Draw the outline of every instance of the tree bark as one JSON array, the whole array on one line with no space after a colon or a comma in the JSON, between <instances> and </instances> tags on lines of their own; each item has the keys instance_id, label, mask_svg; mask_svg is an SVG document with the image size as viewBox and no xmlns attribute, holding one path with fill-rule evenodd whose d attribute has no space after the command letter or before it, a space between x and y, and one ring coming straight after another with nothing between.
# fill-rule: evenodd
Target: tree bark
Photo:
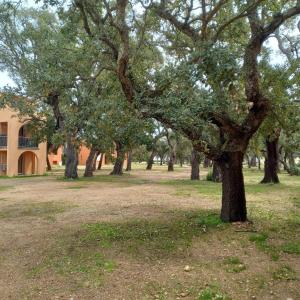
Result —
<instances>
[{"instance_id":1,"label":"tree bark","mask_svg":"<svg viewBox=\"0 0 300 300\"><path fill-rule=\"evenodd\" d=\"M212 179L212 181L215 182L222 182L222 176L220 168L218 165L219 164L215 161L214 163L213 161Z\"/></svg>"},{"instance_id":2,"label":"tree bark","mask_svg":"<svg viewBox=\"0 0 300 300\"><path fill-rule=\"evenodd\" d=\"M162 167L163 163L163 157L160 157L160 164Z\"/></svg>"},{"instance_id":3,"label":"tree bark","mask_svg":"<svg viewBox=\"0 0 300 300\"><path fill-rule=\"evenodd\" d=\"M100 157L97 169L100 170L101 170L103 161L103 158L104 154L102 153L101 152Z\"/></svg>"},{"instance_id":4,"label":"tree bark","mask_svg":"<svg viewBox=\"0 0 300 300\"><path fill-rule=\"evenodd\" d=\"M127 162L126 171L131 171L132 167L132 151L129 151L128 154L127 158Z\"/></svg>"},{"instance_id":5,"label":"tree bark","mask_svg":"<svg viewBox=\"0 0 300 300\"><path fill-rule=\"evenodd\" d=\"M48 153L46 154L47 166L47 171L51 171L52 169L52 168L51 164L49 160Z\"/></svg>"},{"instance_id":6,"label":"tree bark","mask_svg":"<svg viewBox=\"0 0 300 300\"><path fill-rule=\"evenodd\" d=\"M180 165L180 167L183 167L184 162L181 158L179 161Z\"/></svg>"},{"instance_id":7,"label":"tree bark","mask_svg":"<svg viewBox=\"0 0 300 300\"><path fill-rule=\"evenodd\" d=\"M75 146L72 142L72 140L70 136L68 136L67 139L66 147L65 152L66 161L65 170L65 178L73 179L77 179L78 177L77 169L78 163L78 155L77 150Z\"/></svg>"},{"instance_id":8,"label":"tree bark","mask_svg":"<svg viewBox=\"0 0 300 300\"><path fill-rule=\"evenodd\" d=\"M276 138L272 138L268 137L266 140L266 149L267 151L265 160L264 171L264 177L261 183L279 183L279 180L277 172L278 172L278 162L279 158L278 151L278 144L279 136L274 137Z\"/></svg>"},{"instance_id":9,"label":"tree bark","mask_svg":"<svg viewBox=\"0 0 300 300\"><path fill-rule=\"evenodd\" d=\"M210 164L210 158L209 160L206 156L204 159L203 166L204 168L208 168Z\"/></svg>"},{"instance_id":10,"label":"tree bark","mask_svg":"<svg viewBox=\"0 0 300 300\"><path fill-rule=\"evenodd\" d=\"M246 154L245 156L247 161L248 168L251 168L251 161L249 155Z\"/></svg>"},{"instance_id":11,"label":"tree bark","mask_svg":"<svg viewBox=\"0 0 300 300\"><path fill-rule=\"evenodd\" d=\"M199 152L194 149L193 148L191 155L191 180L200 180L200 156Z\"/></svg>"},{"instance_id":12,"label":"tree bark","mask_svg":"<svg viewBox=\"0 0 300 300\"><path fill-rule=\"evenodd\" d=\"M176 158L175 155L174 151L172 151L171 150L169 159L168 164L168 169L169 173L170 171L174 171L174 163Z\"/></svg>"},{"instance_id":13,"label":"tree bark","mask_svg":"<svg viewBox=\"0 0 300 300\"><path fill-rule=\"evenodd\" d=\"M84 177L91 177L93 176L94 166L95 157L97 154L97 150L92 147L90 151L89 155L87 159L86 164L84 175Z\"/></svg>"},{"instance_id":14,"label":"tree bark","mask_svg":"<svg viewBox=\"0 0 300 300\"><path fill-rule=\"evenodd\" d=\"M124 154L123 148L121 144L122 143L116 142L116 147L117 157L115 162L114 167L110 175L122 175L123 173L123 167L125 156L125 152Z\"/></svg>"},{"instance_id":15,"label":"tree bark","mask_svg":"<svg viewBox=\"0 0 300 300\"><path fill-rule=\"evenodd\" d=\"M48 154L49 154L51 148L52 148L50 143L48 141L47 143L47 148L46 155L47 171L51 171L52 169L51 163L50 163Z\"/></svg>"},{"instance_id":16,"label":"tree bark","mask_svg":"<svg viewBox=\"0 0 300 300\"><path fill-rule=\"evenodd\" d=\"M243 157L243 152L225 152L223 156L218 162L222 175L222 202L221 217L222 221L227 222L243 222L247 220L246 199L245 194L244 181L242 169Z\"/></svg>"},{"instance_id":17,"label":"tree bark","mask_svg":"<svg viewBox=\"0 0 300 300\"><path fill-rule=\"evenodd\" d=\"M257 162L256 157L257 159L256 155L253 155L251 158L250 163L251 167L256 167L257 166Z\"/></svg>"},{"instance_id":18,"label":"tree bark","mask_svg":"<svg viewBox=\"0 0 300 300\"><path fill-rule=\"evenodd\" d=\"M156 153L154 149L153 149L147 162L147 165L146 170L152 170L152 167L154 162L154 158Z\"/></svg>"}]
</instances>

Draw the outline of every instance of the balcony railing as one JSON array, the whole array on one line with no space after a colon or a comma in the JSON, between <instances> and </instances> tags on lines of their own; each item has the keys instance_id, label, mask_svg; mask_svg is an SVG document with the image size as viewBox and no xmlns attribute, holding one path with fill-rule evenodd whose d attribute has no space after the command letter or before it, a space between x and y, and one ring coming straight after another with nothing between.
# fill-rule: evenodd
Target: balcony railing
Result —
<instances>
[{"instance_id":1,"label":"balcony railing","mask_svg":"<svg viewBox=\"0 0 300 300\"><path fill-rule=\"evenodd\" d=\"M0 147L7 147L7 136L5 135L0 135Z\"/></svg>"},{"instance_id":2,"label":"balcony railing","mask_svg":"<svg viewBox=\"0 0 300 300\"><path fill-rule=\"evenodd\" d=\"M0 163L0 172L6 172L7 170L7 164Z\"/></svg>"},{"instance_id":3,"label":"balcony railing","mask_svg":"<svg viewBox=\"0 0 300 300\"><path fill-rule=\"evenodd\" d=\"M19 148L38 148L38 143L31 138L25 137L19 137Z\"/></svg>"}]
</instances>

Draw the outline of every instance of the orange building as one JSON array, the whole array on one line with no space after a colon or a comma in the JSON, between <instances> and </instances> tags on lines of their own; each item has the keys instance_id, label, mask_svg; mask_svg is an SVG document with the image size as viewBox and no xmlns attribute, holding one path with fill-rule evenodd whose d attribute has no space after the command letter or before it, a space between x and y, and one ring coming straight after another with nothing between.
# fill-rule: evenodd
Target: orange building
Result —
<instances>
[{"instance_id":1,"label":"orange building","mask_svg":"<svg viewBox=\"0 0 300 300\"><path fill-rule=\"evenodd\" d=\"M16 111L8 107L0 110L0 175L6 175L10 176L39 174L40 175L44 174L46 170L46 163L47 147L45 142L38 144L33 140L30 130L28 126L29 122L26 118L19 119Z\"/></svg>"},{"instance_id":2,"label":"orange building","mask_svg":"<svg viewBox=\"0 0 300 300\"><path fill-rule=\"evenodd\" d=\"M52 152L48 154L48 158L51 165L62 165L63 147L59 147L57 150ZM84 145L82 145L79 150L78 157L78 165L85 165L88 157L90 153L90 149ZM108 157L104 154L101 155L103 155L102 162L102 166L109 164L111 164L111 162ZM97 166L100 160L100 154L97 159ZM126 164L127 160L127 155L125 158L124 165ZM117 153L115 153L111 155L115 158L116 154Z\"/></svg>"}]
</instances>

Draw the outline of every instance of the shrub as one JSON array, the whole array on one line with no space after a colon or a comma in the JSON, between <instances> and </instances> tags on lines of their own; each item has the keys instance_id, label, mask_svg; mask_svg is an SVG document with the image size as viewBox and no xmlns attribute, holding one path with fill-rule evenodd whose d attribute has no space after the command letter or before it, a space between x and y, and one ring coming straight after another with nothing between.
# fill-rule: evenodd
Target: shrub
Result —
<instances>
[{"instance_id":1,"label":"shrub","mask_svg":"<svg viewBox=\"0 0 300 300\"><path fill-rule=\"evenodd\" d=\"M209 181L213 181L213 173L211 169L207 174L206 176L206 180Z\"/></svg>"}]
</instances>

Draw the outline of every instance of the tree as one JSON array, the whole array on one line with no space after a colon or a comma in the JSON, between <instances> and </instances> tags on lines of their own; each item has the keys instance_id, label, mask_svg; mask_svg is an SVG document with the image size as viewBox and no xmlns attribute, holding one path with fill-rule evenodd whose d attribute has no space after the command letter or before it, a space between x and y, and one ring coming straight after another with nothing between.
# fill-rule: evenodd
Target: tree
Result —
<instances>
[{"instance_id":1,"label":"tree","mask_svg":"<svg viewBox=\"0 0 300 300\"><path fill-rule=\"evenodd\" d=\"M162 137L166 137L167 131L166 129L161 126L161 124L154 121L154 129L152 133L150 134L152 138L151 139L148 144L147 147L150 153L150 155L147 160L147 163L146 170L151 170L154 162L154 159L157 154L158 150L157 151L158 142Z\"/></svg>"},{"instance_id":2,"label":"tree","mask_svg":"<svg viewBox=\"0 0 300 300\"><path fill-rule=\"evenodd\" d=\"M201 157L199 152L193 148L192 150L191 157L191 180L200 180L200 167Z\"/></svg>"},{"instance_id":3,"label":"tree","mask_svg":"<svg viewBox=\"0 0 300 300\"><path fill-rule=\"evenodd\" d=\"M258 59L265 40L287 20L300 13L299 3L291 0L289 5L274 7L270 1L258 1L250 0L242 4L238 1L222 1L208 8L205 1L196 10L194 2L176 2L163 0L146 7L142 16L138 17L133 13L126 0L120 0L116 2L101 1L102 6L96 7L89 1L76 1L76 7L80 10L85 29L90 38L104 43L108 50L113 67L127 101L144 114L155 118L169 127L182 132L192 141L195 148L219 164L222 174L222 202L221 217L223 221L247 221L246 201L242 168L243 158L250 139L258 129L270 110L270 101L260 88L260 73L258 65ZM156 81L152 75L151 85L146 78L153 73L153 67L146 76L139 77L136 67L140 53L145 50L142 41L153 39L153 35L145 32L150 21L147 17L149 10L153 11L163 20L163 24L172 25L166 30L162 30L171 46L164 47L172 50L179 63L173 67L168 66L156 74ZM214 138L206 137L204 127L211 126L216 132ZM243 76L243 84L235 84L239 76ZM171 101L171 96L176 105L166 107L166 103ZM194 101L187 106L187 100L192 94ZM160 74L169 79L171 74L172 80L161 80ZM183 51L178 52L178 40ZM242 85L246 91L242 96Z\"/></svg>"},{"instance_id":4,"label":"tree","mask_svg":"<svg viewBox=\"0 0 300 300\"><path fill-rule=\"evenodd\" d=\"M161 138L157 143L157 154L160 159L160 165L163 165L163 163L169 151L169 148L166 137L165 138Z\"/></svg>"},{"instance_id":5,"label":"tree","mask_svg":"<svg viewBox=\"0 0 300 300\"><path fill-rule=\"evenodd\" d=\"M7 70L16 83L16 87L4 92L23 97L30 102L40 103L38 110L45 109L45 105L51 107L53 117L56 121L55 130L55 139L64 145L66 159L65 178L77 178L77 150L80 143L76 137L80 126L76 118L77 112L81 110L80 101L77 96L78 84L82 78L94 79L91 73L92 60L91 47L85 43L79 43L80 37L76 29L66 22L62 24L55 14L42 10L25 9L21 7L15 7L9 2L3 2L0 8L1 17L0 52L0 62L1 70ZM97 67L92 73L97 73Z\"/></svg>"},{"instance_id":6,"label":"tree","mask_svg":"<svg viewBox=\"0 0 300 300\"><path fill-rule=\"evenodd\" d=\"M177 138L175 134L172 131L168 130L167 131L166 137L169 149L168 169L169 173L170 171L174 171L174 166L176 159L176 154Z\"/></svg>"}]
</instances>

